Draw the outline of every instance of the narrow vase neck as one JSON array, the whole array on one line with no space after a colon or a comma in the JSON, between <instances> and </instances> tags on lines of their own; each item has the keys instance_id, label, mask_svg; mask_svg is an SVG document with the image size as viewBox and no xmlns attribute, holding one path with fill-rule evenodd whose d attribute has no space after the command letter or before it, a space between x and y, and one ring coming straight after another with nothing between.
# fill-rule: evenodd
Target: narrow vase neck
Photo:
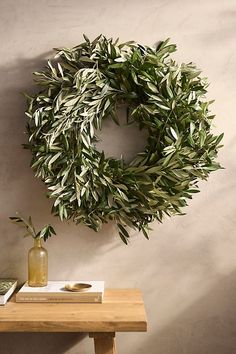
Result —
<instances>
[{"instance_id":1,"label":"narrow vase neck","mask_svg":"<svg viewBox=\"0 0 236 354\"><path fill-rule=\"evenodd\" d=\"M34 241L34 247L42 247L42 243L41 239L35 238Z\"/></svg>"}]
</instances>

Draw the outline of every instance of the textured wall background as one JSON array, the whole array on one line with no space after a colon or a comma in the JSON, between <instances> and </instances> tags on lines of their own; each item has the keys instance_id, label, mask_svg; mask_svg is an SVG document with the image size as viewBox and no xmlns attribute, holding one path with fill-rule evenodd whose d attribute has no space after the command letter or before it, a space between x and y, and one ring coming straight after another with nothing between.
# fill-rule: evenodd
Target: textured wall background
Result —
<instances>
[{"instance_id":1,"label":"textured wall background","mask_svg":"<svg viewBox=\"0 0 236 354\"><path fill-rule=\"evenodd\" d=\"M180 0L115 0L69 0L65 1L59 0L0 0L0 112L0 277L15 276L21 281L26 280L26 254L33 241L21 238L19 229L9 223L7 218L17 210L32 215L38 225L50 221L55 227L59 235L48 241L51 279L81 278L86 279L104 279L108 287L140 287L144 294L150 329L147 334L119 334L117 339L119 352L131 354L232 354L236 352L236 230L235 180L236 170L235 118L236 76L235 66L236 40L236 4L234 0L200 0L196 1ZM157 41L169 37L178 45L178 52L175 56L178 61L195 61L210 80L209 97L217 99L212 109L217 116L215 132L225 132L224 146L218 158L226 169L213 174L207 182L201 184L201 193L196 195L186 210L187 216L171 218L162 225L154 224L149 243L141 235L133 234L131 246L126 247L120 242L113 225L108 225L98 234L83 227L76 227L70 223L62 223L50 215L51 201L46 199L44 184L35 179L29 166L30 154L22 149L20 144L24 141L24 98L20 95L20 91L30 91L33 86L31 72L41 68L45 59L52 55L51 48L59 46L72 46L81 42L83 32L92 38L101 33L108 36L119 37L122 41L133 39L141 43L152 45ZM56 354L93 353L92 341L78 334L0 334L0 354ZM106 152L110 147L107 142Z\"/></svg>"}]
</instances>

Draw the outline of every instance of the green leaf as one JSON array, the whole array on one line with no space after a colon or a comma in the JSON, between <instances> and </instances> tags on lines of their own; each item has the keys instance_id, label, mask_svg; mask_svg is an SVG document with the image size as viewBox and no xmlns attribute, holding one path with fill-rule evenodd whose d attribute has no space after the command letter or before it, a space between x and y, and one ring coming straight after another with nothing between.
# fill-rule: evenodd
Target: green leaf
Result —
<instances>
[{"instance_id":1,"label":"green leaf","mask_svg":"<svg viewBox=\"0 0 236 354\"><path fill-rule=\"evenodd\" d=\"M224 136L224 133L221 134L217 137L216 142L215 144L218 145L219 145L219 144L222 140Z\"/></svg>"},{"instance_id":2,"label":"green leaf","mask_svg":"<svg viewBox=\"0 0 236 354\"><path fill-rule=\"evenodd\" d=\"M64 77L64 75L62 67L59 62L58 65L58 69L62 77L63 79Z\"/></svg>"},{"instance_id":3,"label":"green leaf","mask_svg":"<svg viewBox=\"0 0 236 354\"><path fill-rule=\"evenodd\" d=\"M195 126L194 122L190 122L190 134L192 138L195 128Z\"/></svg>"},{"instance_id":4,"label":"green leaf","mask_svg":"<svg viewBox=\"0 0 236 354\"><path fill-rule=\"evenodd\" d=\"M157 88L153 83L149 82L147 82L147 85L150 90L154 93L158 93L158 89Z\"/></svg>"},{"instance_id":5,"label":"green leaf","mask_svg":"<svg viewBox=\"0 0 236 354\"><path fill-rule=\"evenodd\" d=\"M156 100L155 105L156 105L162 109L165 110L170 110L170 108L162 104L161 104L157 101Z\"/></svg>"},{"instance_id":6,"label":"green leaf","mask_svg":"<svg viewBox=\"0 0 236 354\"><path fill-rule=\"evenodd\" d=\"M120 69L124 67L124 64L122 63L113 63L115 64L111 64L110 63L109 68L117 69Z\"/></svg>"},{"instance_id":7,"label":"green leaf","mask_svg":"<svg viewBox=\"0 0 236 354\"><path fill-rule=\"evenodd\" d=\"M110 208L113 206L113 195L110 193L108 196L108 204Z\"/></svg>"},{"instance_id":8,"label":"green leaf","mask_svg":"<svg viewBox=\"0 0 236 354\"><path fill-rule=\"evenodd\" d=\"M179 139L178 138L178 136L175 130L171 127L170 126L170 131L175 140Z\"/></svg>"},{"instance_id":9,"label":"green leaf","mask_svg":"<svg viewBox=\"0 0 236 354\"><path fill-rule=\"evenodd\" d=\"M129 235L126 229L119 223L117 223L118 228L119 228L121 233L127 238L129 238Z\"/></svg>"},{"instance_id":10,"label":"green leaf","mask_svg":"<svg viewBox=\"0 0 236 354\"><path fill-rule=\"evenodd\" d=\"M21 218L17 217L9 217L9 219L15 222L23 222Z\"/></svg>"},{"instance_id":11,"label":"green leaf","mask_svg":"<svg viewBox=\"0 0 236 354\"><path fill-rule=\"evenodd\" d=\"M156 166L152 167L146 170L145 173L148 174L153 174L151 173L160 174L161 172L161 166Z\"/></svg>"},{"instance_id":12,"label":"green leaf","mask_svg":"<svg viewBox=\"0 0 236 354\"><path fill-rule=\"evenodd\" d=\"M207 136L205 131L203 130L202 129L199 133L200 141L200 147L203 147L204 143L205 143L206 137Z\"/></svg>"},{"instance_id":13,"label":"green leaf","mask_svg":"<svg viewBox=\"0 0 236 354\"><path fill-rule=\"evenodd\" d=\"M85 40L89 45L90 43L90 41L88 37L84 34L83 35L83 36Z\"/></svg>"},{"instance_id":14,"label":"green leaf","mask_svg":"<svg viewBox=\"0 0 236 354\"><path fill-rule=\"evenodd\" d=\"M149 240L149 238L148 234L144 228L142 228L143 235L144 235L147 240Z\"/></svg>"},{"instance_id":15,"label":"green leaf","mask_svg":"<svg viewBox=\"0 0 236 354\"><path fill-rule=\"evenodd\" d=\"M69 100L65 103L64 104L65 107L74 106L78 101L80 97L79 96L74 98L70 100Z\"/></svg>"},{"instance_id":16,"label":"green leaf","mask_svg":"<svg viewBox=\"0 0 236 354\"><path fill-rule=\"evenodd\" d=\"M49 226L50 232L55 235L56 235L56 233L54 229L50 224Z\"/></svg>"},{"instance_id":17,"label":"green leaf","mask_svg":"<svg viewBox=\"0 0 236 354\"><path fill-rule=\"evenodd\" d=\"M57 153L49 160L48 165L49 166L53 164L61 155L63 153L59 152Z\"/></svg>"},{"instance_id":18,"label":"green leaf","mask_svg":"<svg viewBox=\"0 0 236 354\"><path fill-rule=\"evenodd\" d=\"M122 241L127 245L128 245L128 243L127 239L123 234L123 233L119 231L119 235Z\"/></svg>"},{"instance_id":19,"label":"green leaf","mask_svg":"<svg viewBox=\"0 0 236 354\"><path fill-rule=\"evenodd\" d=\"M43 238L46 233L48 233L49 226L47 225L44 227L43 228L40 232L40 237L42 237Z\"/></svg>"}]
</instances>

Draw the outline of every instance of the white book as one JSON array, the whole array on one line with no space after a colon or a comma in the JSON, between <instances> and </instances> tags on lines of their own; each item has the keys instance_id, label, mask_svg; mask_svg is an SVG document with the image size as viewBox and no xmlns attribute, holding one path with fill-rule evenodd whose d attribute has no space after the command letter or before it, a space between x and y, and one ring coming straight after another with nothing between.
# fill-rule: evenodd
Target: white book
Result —
<instances>
[{"instance_id":1,"label":"white book","mask_svg":"<svg viewBox=\"0 0 236 354\"><path fill-rule=\"evenodd\" d=\"M17 284L17 280L15 279L8 279L10 278L4 279L0 278L0 305L5 305L7 301L13 293L16 288Z\"/></svg>"},{"instance_id":2,"label":"white book","mask_svg":"<svg viewBox=\"0 0 236 354\"><path fill-rule=\"evenodd\" d=\"M57 302L92 303L101 303L103 298L104 292L104 281L88 281L68 280L66 281L48 281L47 286L41 287L32 287L26 282L16 295L16 302ZM87 284L91 287L81 292L68 291L65 286L76 284Z\"/></svg>"}]
</instances>

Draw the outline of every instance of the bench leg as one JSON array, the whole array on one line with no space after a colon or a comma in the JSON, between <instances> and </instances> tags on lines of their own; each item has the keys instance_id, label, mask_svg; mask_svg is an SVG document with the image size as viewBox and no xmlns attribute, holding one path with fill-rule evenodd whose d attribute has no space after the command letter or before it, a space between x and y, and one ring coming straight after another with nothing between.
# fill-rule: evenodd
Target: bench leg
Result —
<instances>
[{"instance_id":1,"label":"bench leg","mask_svg":"<svg viewBox=\"0 0 236 354\"><path fill-rule=\"evenodd\" d=\"M95 354L117 354L115 340L115 334L114 332L94 333L96 332L92 333L89 333L89 337L94 338L94 340Z\"/></svg>"}]
</instances>

